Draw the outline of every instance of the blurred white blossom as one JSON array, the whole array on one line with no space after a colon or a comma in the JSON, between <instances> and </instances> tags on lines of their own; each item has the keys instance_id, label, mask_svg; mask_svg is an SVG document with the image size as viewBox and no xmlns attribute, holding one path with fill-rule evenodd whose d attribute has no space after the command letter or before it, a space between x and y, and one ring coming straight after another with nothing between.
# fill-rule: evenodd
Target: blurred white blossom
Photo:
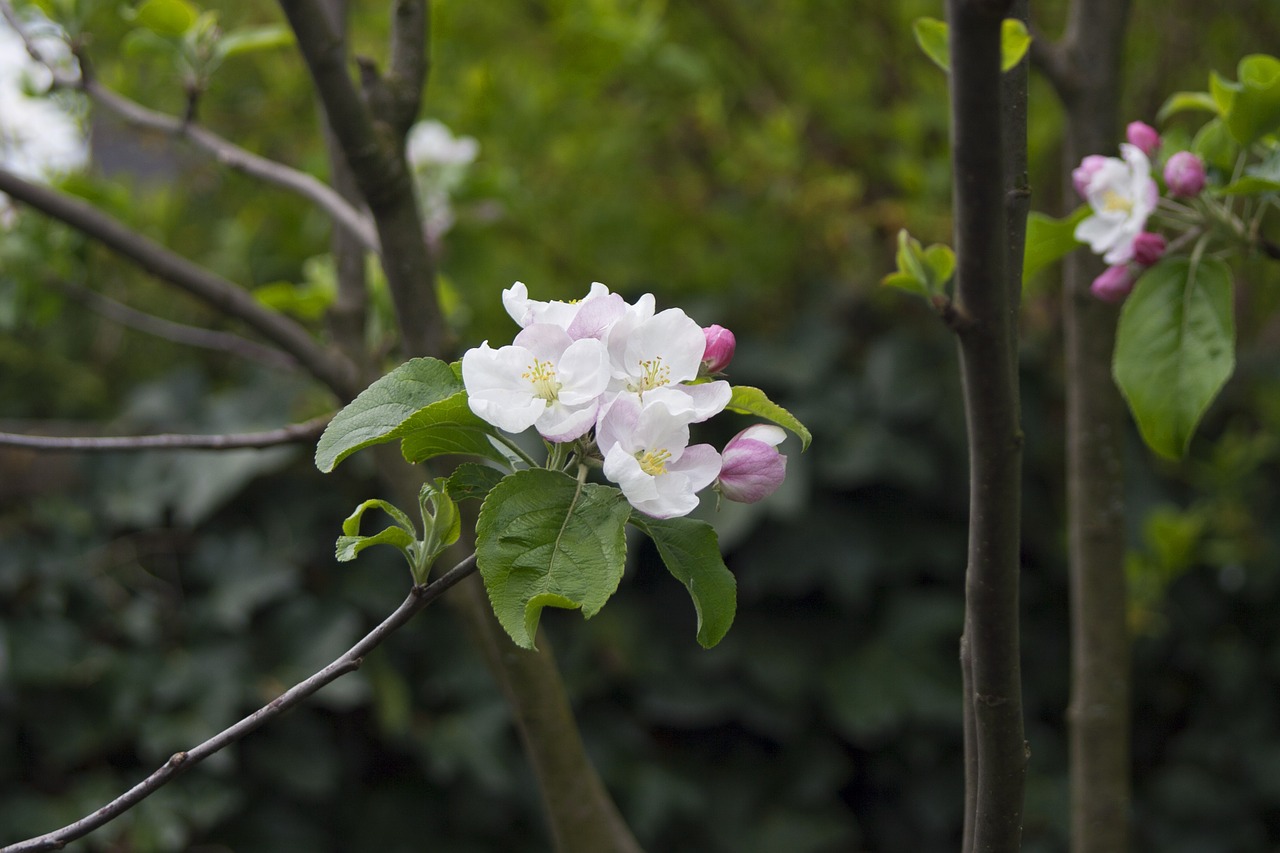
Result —
<instances>
[{"instance_id":1,"label":"blurred white blossom","mask_svg":"<svg viewBox=\"0 0 1280 853\"><path fill-rule=\"evenodd\" d=\"M50 70L30 56L21 37L0 17L0 166L28 179L41 181L85 167L89 156L87 135L76 115L73 105L66 100L41 94L49 88L52 76ZM49 32L51 25L46 21L31 28L41 54L62 68L74 65L64 41ZM12 215L6 198L0 194L0 222Z\"/></svg>"},{"instance_id":2,"label":"blurred white blossom","mask_svg":"<svg viewBox=\"0 0 1280 853\"><path fill-rule=\"evenodd\" d=\"M454 224L456 219L451 203L452 197L465 178L468 170L479 154L479 142L470 136L455 137L447 126L437 120L425 120L417 123L411 128L406 140L406 157L414 173L427 238L434 246Z\"/></svg>"}]
</instances>

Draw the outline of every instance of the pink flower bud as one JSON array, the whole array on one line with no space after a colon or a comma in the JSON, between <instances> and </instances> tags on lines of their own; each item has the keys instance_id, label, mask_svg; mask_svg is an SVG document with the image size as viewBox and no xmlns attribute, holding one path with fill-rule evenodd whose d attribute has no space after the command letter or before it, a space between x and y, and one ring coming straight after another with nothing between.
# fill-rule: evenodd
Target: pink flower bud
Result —
<instances>
[{"instance_id":1,"label":"pink flower bud","mask_svg":"<svg viewBox=\"0 0 1280 853\"><path fill-rule=\"evenodd\" d=\"M1108 158L1101 155L1089 155L1084 158L1081 163L1072 173L1073 185L1079 195L1083 198L1087 197L1088 186L1093 177L1106 165Z\"/></svg>"},{"instance_id":2,"label":"pink flower bud","mask_svg":"<svg viewBox=\"0 0 1280 853\"><path fill-rule=\"evenodd\" d=\"M1090 288L1093 295L1100 300L1111 303L1121 302L1132 290L1135 280L1127 264L1122 264L1109 267L1093 281Z\"/></svg>"},{"instance_id":3,"label":"pink flower bud","mask_svg":"<svg viewBox=\"0 0 1280 853\"><path fill-rule=\"evenodd\" d=\"M1168 160L1164 169L1164 179L1171 195L1179 197L1194 197L1203 190L1206 178L1204 162L1196 155L1190 152L1184 151L1173 154Z\"/></svg>"},{"instance_id":4,"label":"pink flower bud","mask_svg":"<svg viewBox=\"0 0 1280 853\"><path fill-rule=\"evenodd\" d=\"M1143 151L1149 158L1154 152L1159 146L1161 141L1159 133L1152 127L1144 122L1134 121L1126 126L1126 138L1128 142Z\"/></svg>"},{"instance_id":5,"label":"pink flower bud","mask_svg":"<svg viewBox=\"0 0 1280 853\"><path fill-rule=\"evenodd\" d=\"M717 487L728 500L746 503L757 502L775 491L785 478L786 458L775 447L785 438L785 432L778 426L759 424L744 430L728 442L722 454L722 464Z\"/></svg>"},{"instance_id":6,"label":"pink flower bud","mask_svg":"<svg viewBox=\"0 0 1280 853\"><path fill-rule=\"evenodd\" d=\"M705 340L705 347L702 363L704 370L707 374L714 374L722 372L732 360L736 347L736 339L732 332L718 325L714 324L703 329Z\"/></svg>"},{"instance_id":7,"label":"pink flower bud","mask_svg":"<svg viewBox=\"0 0 1280 853\"><path fill-rule=\"evenodd\" d=\"M1142 232L1133 241L1133 261L1144 267L1154 265L1162 256L1167 248L1167 241L1162 235L1152 232Z\"/></svg>"}]
</instances>

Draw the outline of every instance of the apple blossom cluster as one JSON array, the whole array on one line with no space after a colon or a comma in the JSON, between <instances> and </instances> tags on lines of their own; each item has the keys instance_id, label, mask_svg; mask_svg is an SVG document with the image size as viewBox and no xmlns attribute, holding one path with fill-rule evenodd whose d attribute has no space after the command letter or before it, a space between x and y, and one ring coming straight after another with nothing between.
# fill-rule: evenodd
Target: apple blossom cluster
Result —
<instances>
[{"instance_id":1,"label":"apple blossom cluster","mask_svg":"<svg viewBox=\"0 0 1280 853\"><path fill-rule=\"evenodd\" d=\"M1147 229L1149 219L1163 206L1179 207L1175 199L1193 199L1200 195L1206 182L1205 165L1199 156L1187 151L1174 152L1165 162L1162 175L1168 198L1162 199L1159 185L1152 175L1152 159L1160 149L1161 139L1157 130L1142 122L1131 122L1126 129L1126 142L1120 145L1120 158L1088 155L1072 173L1073 186L1091 208L1091 214L1079 223L1074 233L1077 240L1087 244L1094 253L1101 255L1109 267L1092 283L1091 290L1097 298L1110 302L1122 301L1131 291L1139 275L1163 256L1169 245L1164 235Z\"/></svg>"},{"instance_id":2,"label":"apple blossom cluster","mask_svg":"<svg viewBox=\"0 0 1280 853\"><path fill-rule=\"evenodd\" d=\"M732 359L736 342L731 331L716 325L704 329L677 307L657 312L653 295L644 294L632 305L597 281L583 299L571 302L531 300L525 284L518 282L501 293L504 307L521 329L510 345L492 349L487 341L462 356L462 377L472 412L505 432L518 433L532 427L552 446L572 445L579 457L599 460L605 477L617 485L635 509L659 519L686 515L698 505L698 492L712 485L728 500L756 502L775 490L785 477L786 458L776 449L784 434L778 427L760 425L743 430L720 452L708 444L691 444L690 427L723 412L733 393L728 381L716 378Z\"/></svg>"}]
</instances>

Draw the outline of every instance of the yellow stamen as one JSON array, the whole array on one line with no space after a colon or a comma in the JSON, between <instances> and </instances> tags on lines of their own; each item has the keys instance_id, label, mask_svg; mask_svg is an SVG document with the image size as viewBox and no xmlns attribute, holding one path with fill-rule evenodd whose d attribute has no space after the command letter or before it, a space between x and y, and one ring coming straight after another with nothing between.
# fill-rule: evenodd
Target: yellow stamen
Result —
<instances>
[{"instance_id":1,"label":"yellow stamen","mask_svg":"<svg viewBox=\"0 0 1280 853\"><path fill-rule=\"evenodd\" d=\"M1133 205L1132 201L1125 198L1113 190L1107 190L1103 196L1103 207L1106 212L1118 212L1128 213L1132 211Z\"/></svg>"},{"instance_id":2,"label":"yellow stamen","mask_svg":"<svg viewBox=\"0 0 1280 853\"><path fill-rule=\"evenodd\" d=\"M548 401L555 401L562 384L557 381L554 367L549 361L545 362L535 358L522 377L533 385L535 396Z\"/></svg>"},{"instance_id":3,"label":"yellow stamen","mask_svg":"<svg viewBox=\"0 0 1280 853\"><path fill-rule=\"evenodd\" d=\"M636 393L643 394L643 392L670 384L670 369L665 366L661 357L650 359L640 360L639 365L641 375L639 381L630 383L629 389Z\"/></svg>"},{"instance_id":4,"label":"yellow stamen","mask_svg":"<svg viewBox=\"0 0 1280 853\"><path fill-rule=\"evenodd\" d=\"M670 460L672 454L666 449L654 451L643 451L635 454L642 471L651 476L658 476L666 473L666 462Z\"/></svg>"}]
</instances>

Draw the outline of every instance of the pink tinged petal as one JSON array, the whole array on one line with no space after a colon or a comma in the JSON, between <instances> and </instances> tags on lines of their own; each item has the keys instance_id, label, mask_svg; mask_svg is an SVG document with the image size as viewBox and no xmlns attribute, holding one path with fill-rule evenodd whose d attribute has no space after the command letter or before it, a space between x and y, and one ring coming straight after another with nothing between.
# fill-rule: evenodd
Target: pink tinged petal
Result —
<instances>
[{"instance_id":1,"label":"pink tinged petal","mask_svg":"<svg viewBox=\"0 0 1280 853\"><path fill-rule=\"evenodd\" d=\"M1086 198L1090 183L1095 174L1104 166L1108 158L1101 155L1089 155L1084 158L1079 166L1074 169L1072 173L1073 186L1082 198Z\"/></svg>"},{"instance_id":2,"label":"pink tinged petal","mask_svg":"<svg viewBox=\"0 0 1280 853\"><path fill-rule=\"evenodd\" d=\"M573 342L564 329L553 324L545 323L536 323L528 326L515 336L512 346L523 347L541 361L557 362Z\"/></svg>"},{"instance_id":3,"label":"pink tinged petal","mask_svg":"<svg viewBox=\"0 0 1280 853\"><path fill-rule=\"evenodd\" d=\"M535 424L540 435L549 441L560 443L573 441L584 435L594 426L598 411L598 403L593 399L583 406L570 406L559 403L550 403Z\"/></svg>"},{"instance_id":4,"label":"pink tinged petal","mask_svg":"<svg viewBox=\"0 0 1280 853\"><path fill-rule=\"evenodd\" d=\"M627 313L628 307L622 297L616 294L608 294L595 298L589 297L581 303L581 307L567 329L569 335L574 341L589 338L603 340L612 326Z\"/></svg>"},{"instance_id":5,"label":"pink tinged petal","mask_svg":"<svg viewBox=\"0 0 1280 853\"><path fill-rule=\"evenodd\" d=\"M619 442L624 445L629 444L637 451L662 451L668 453L670 462L676 462L689 444L689 428L687 419L671 412L667 407L659 403L652 403L642 407L633 434Z\"/></svg>"},{"instance_id":6,"label":"pink tinged petal","mask_svg":"<svg viewBox=\"0 0 1280 853\"><path fill-rule=\"evenodd\" d=\"M690 488L695 492L702 490L711 484L722 471L722 456L709 444L699 444L686 447L678 461L668 465L668 471L680 474L687 478Z\"/></svg>"},{"instance_id":7,"label":"pink tinged petal","mask_svg":"<svg viewBox=\"0 0 1280 853\"><path fill-rule=\"evenodd\" d=\"M638 401L631 397L621 396L606 404L602 404L598 417L596 437L597 445L601 453L607 456L614 446L621 445L625 453L633 453L636 449L631 440L639 420L641 409Z\"/></svg>"},{"instance_id":8,"label":"pink tinged petal","mask_svg":"<svg viewBox=\"0 0 1280 853\"><path fill-rule=\"evenodd\" d=\"M783 428L770 424L757 424L743 430L729 442L730 446L737 440L750 440L759 441L775 447L785 440L786 432Z\"/></svg>"},{"instance_id":9,"label":"pink tinged petal","mask_svg":"<svg viewBox=\"0 0 1280 853\"><path fill-rule=\"evenodd\" d=\"M1164 178L1171 195L1178 197L1195 197L1203 190L1206 179L1204 162L1192 152L1182 151L1172 155L1165 165Z\"/></svg>"}]
</instances>

